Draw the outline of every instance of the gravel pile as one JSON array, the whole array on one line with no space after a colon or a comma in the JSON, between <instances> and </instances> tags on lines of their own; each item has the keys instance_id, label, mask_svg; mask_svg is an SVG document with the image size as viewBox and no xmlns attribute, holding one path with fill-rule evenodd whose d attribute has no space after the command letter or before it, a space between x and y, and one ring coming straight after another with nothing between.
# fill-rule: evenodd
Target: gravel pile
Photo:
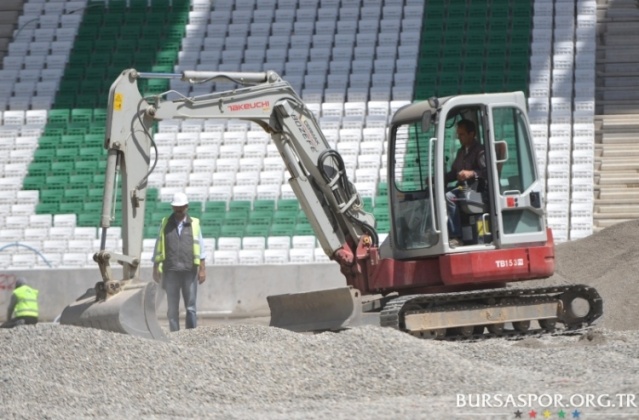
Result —
<instances>
[{"instance_id":1,"label":"gravel pile","mask_svg":"<svg viewBox=\"0 0 639 420\"><path fill-rule=\"evenodd\" d=\"M299 334L260 325L208 326L169 335L170 342L159 342L97 330L47 324L0 331L0 418L115 418L307 419L398 418L433 419L514 418L517 410L523 413L521 418L529 418L534 409L538 418L567 418L577 409L581 418L639 419L639 410L621 395L631 394L639 407L639 331L634 303L639 249L632 241L639 233L639 222L609 228L584 240L557 246L557 274L545 283L577 282L595 285L605 298L605 321L585 335L549 336L521 340L493 339L473 343L420 340L394 330L368 326L336 334ZM545 395L564 405L550 404L546 400L535 401ZM524 396L533 401L510 400ZM476 401L483 393L484 403ZM589 394L594 401L586 403Z\"/></svg>"},{"instance_id":2,"label":"gravel pile","mask_svg":"<svg viewBox=\"0 0 639 420\"><path fill-rule=\"evenodd\" d=\"M581 240L563 243L556 246L556 266L555 275L548 279L522 284L527 287L531 285L584 284L595 287L603 298L604 306L604 315L597 325L616 331L635 330L639 329L639 219L612 226Z\"/></svg>"}]
</instances>

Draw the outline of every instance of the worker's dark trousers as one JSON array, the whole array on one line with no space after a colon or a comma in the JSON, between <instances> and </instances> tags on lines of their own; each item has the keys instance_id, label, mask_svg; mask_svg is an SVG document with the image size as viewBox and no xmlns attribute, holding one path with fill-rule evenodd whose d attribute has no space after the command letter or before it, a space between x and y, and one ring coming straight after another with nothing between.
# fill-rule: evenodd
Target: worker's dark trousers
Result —
<instances>
[{"instance_id":1,"label":"worker's dark trousers","mask_svg":"<svg viewBox=\"0 0 639 420\"><path fill-rule=\"evenodd\" d=\"M24 325L33 325L37 324L39 318L35 317L19 317L17 318L13 318L9 320L8 320L1 325L0 324L0 328L13 328L17 326Z\"/></svg>"}]
</instances>

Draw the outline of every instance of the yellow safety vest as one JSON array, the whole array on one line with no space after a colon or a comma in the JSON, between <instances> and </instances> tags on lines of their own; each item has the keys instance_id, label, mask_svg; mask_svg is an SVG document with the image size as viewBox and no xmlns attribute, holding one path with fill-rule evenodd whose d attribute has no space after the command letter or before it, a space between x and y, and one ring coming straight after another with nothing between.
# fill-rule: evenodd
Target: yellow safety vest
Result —
<instances>
[{"instance_id":1,"label":"yellow safety vest","mask_svg":"<svg viewBox=\"0 0 639 420\"><path fill-rule=\"evenodd\" d=\"M14 308L13 315L14 318L23 317L38 317L39 313L38 300L38 290L37 290L26 285L24 285L14 289L13 294L16 299L16 304Z\"/></svg>"},{"instance_id":2,"label":"yellow safety vest","mask_svg":"<svg viewBox=\"0 0 639 420\"><path fill-rule=\"evenodd\" d=\"M191 217L191 223L193 239L193 247L194 265L199 266L200 264L200 254L201 252L199 239L200 233L200 222L198 218ZM162 270L162 263L165 259L165 235L164 233L166 225L168 222L168 218L166 217L162 219L159 238L156 249L154 262L160 264L160 273Z\"/></svg>"}]
</instances>

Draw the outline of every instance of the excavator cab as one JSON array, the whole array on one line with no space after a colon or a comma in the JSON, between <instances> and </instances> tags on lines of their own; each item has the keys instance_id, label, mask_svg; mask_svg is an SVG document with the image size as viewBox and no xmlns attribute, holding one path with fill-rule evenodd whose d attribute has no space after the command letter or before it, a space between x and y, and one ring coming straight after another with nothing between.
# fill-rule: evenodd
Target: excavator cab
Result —
<instances>
[{"instance_id":1,"label":"excavator cab","mask_svg":"<svg viewBox=\"0 0 639 420\"><path fill-rule=\"evenodd\" d=\"M468 251L473 247L483 249L498 249L511 246L547 242L547 237L542 200L542 183L538 177L535 157L525 112L526 106L523 92L462 96L434 99L409 105L397 111L389 131L389 156L388 171L391 224L390 240L393 258L404 260ZM445 183L445 174L451 170L451 166L460 147L456 132L456 124L462 119L472 121L475 127L475 139L482 146L486 167L486 175L468 183ZM445 196L452 188L460 188L463 192L457 202L460 214L464 247L449 247L448 217Z\"/></svg>"}]
</instances>

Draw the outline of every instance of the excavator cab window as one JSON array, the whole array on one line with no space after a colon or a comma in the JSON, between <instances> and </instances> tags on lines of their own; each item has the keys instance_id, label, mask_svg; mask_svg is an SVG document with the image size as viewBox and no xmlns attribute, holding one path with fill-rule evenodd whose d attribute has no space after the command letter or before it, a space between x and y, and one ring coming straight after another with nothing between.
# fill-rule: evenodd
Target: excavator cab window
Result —
<instances>
[{"instance_id":1,"label":"excavator cab window","mask_svg":"<svg viewBox=\"0 0 639 420\"><path fill-rule=\"evenodd\" d=\"M499 178L498 191L506 205L502 210L503 233L507 235L523 234L533 232L541 232L544 228L537 209L541 206L538 193L530 191L536 180L534 155L531 146L532 142L528 133L525 118L521 110L513 107L493 107L492 116L494 129L495 145L501 145L500 149L496 149L496 159L502 166L498 174ZM508 204L514 201L519 204L528 202L531 204L512 206Z\"/></svg>"},{"instance_id":2,"label":"excavator cab window","mask_svg":"<svg viewBox=\"0 0 639 420\"><path fill-rule=\"evenodd\" d=\"M394 151L393 180L398 199L393 201L393 228L395 245L399 248L407 250L434 246L438 241L438 235L434 234L432 207L430 201L430 180L434 173L433 164L434 160L430 153L436 153L430 147L430 139L436 136L436 125L423 123L423 120L397 126L394 133Z\"/></svg>"},{"instance_id":3,"label":"excavator cab window","mask_svg":"<svg viewBox=\"0 0 639 420\"><path fill-rule=\"evenodd\" d=\"M495 139L496 143L498 142L503 146L496 148L498 161L504 161L499 173L500 183L500 193L511 190L517 190L522 191L530 187L534 180L533 161L526 130L521 111L509 107L507 108L493 108L493 115Z\"/></svg>"}]
</instances>

